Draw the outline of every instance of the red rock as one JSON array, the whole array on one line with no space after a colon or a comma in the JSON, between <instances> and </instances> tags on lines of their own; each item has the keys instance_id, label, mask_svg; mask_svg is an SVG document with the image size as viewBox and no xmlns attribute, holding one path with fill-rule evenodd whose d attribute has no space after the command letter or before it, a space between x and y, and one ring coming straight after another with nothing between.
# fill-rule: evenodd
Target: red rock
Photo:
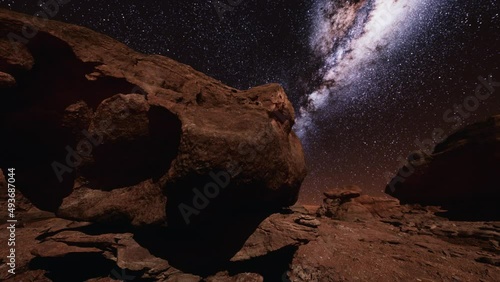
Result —
<instances>
[{"instance_id":1,"label":"red rock","mask_svg":"<svg viewBox=\"0 0 500 282\"><path fill-rule=\"evenodd\" d=\"M16 85L16 81L14 77L8 73L0 72L0 89L3 88L7 88L12 87Z\"/></svg>"},{"instance_id":2,"label":"red rock","mask_svg":"<svg viewBox=\"0 0 500 282\"><path fill-rule=\"evenodd\" d=\"M167 282L198 282L202 281L201 277L195 275L182 273L176 273L178 274L173 274L173 275L165 279L158 281Z\"/></svg>"},{"instance_id":3,"label":"red rock","mask_svg":"<svg viewBox=\"0 0 500 282\"><path fill-rule=\"evenodd\" d=\"M34 60L31 54L26 46L19 43L12 42L3 38L0 41L0 57L4 59L0 65L0 68L4 71L13 75L15 75L31 70L34 64Z\"/></svg>"},{"instance_id":4,"label":"red rock","mask_svg":"<svg viewBox=\"0 0 500 282\"><path fill-rule=\"evenodd\" d=\"M51 21L40 23L30 21L32 17L8 11L0 10L0 24L6 28L2 32L17 32L27 23L39 29L38 35L28 42L28 46L13 46L7 41L0 41L0 58L8 63L0 65L0 71L15 79L22 73L28 78L1 97L0 111L5 112L0 121L0 130L11 138L0 139L0 167L15 165L19 170L19 189L39 208L55 212L68 219L114 223L115 216L133 225L164 224L185 225L186 221L179 209L180 204L193 205L193 188L203 189L207 184L212 182L211 173L225 172L232 176L224 195L209 204L219 210L248 209L272 210L292 205L297 201L300 186L306 174L304 157L300 141L291 129L294 122L294 110L282 87L276 84L263 85L244 91L234 89L187 66L162 56L140 54L108 37L82 27ZM203 209L203 216L191 218L190 223L219 216L210 213L212 209ZM132 208L127 205L136 197L141 197L141 203ZM19 50L19 56L12 55L11 48ZM55 161L58 165L59 175L53 171ZM96 202L92 210L88 198ZM34 72L31 67L36 64L38 71ZM150 185L157 187L152 191ZM168 202L168 206L159 206Z\"/></svg>"},{"instance_id":5,"label":"red rock","mask_svg":"<svg viewBox=\"0 0 500 282\"><path fill-rule=\"evenodd\" d=\"M377 197L366 195L361 195L360 197L353 199L353 201L359 203L365 207L373 215L377 217L382 218L389 217L401 214L399 200L393 198L387 197Z\"/></svg>"},{"instance_id":6,"label":"red rock","mask_svg":"<svg viewBox=\"0 0 500 282\"><path fill-rule=\"evenodd\" d=\"M431 213L424 214L404 213L405 219L400 223L407 227L412 221L417 232L411 233L376 220L361 222L334 221L327 218L321 218L322 224L318 227L319 239L299 247L287 273L289 281L305 282L314 281L412 281L416 280L427 281L443 280L448 281L458 280L465 281L483 280L488 281L498 281L500 277L500 268L493 266L499 259L498 250L491 248L488 243L482 247L478 242L488 242L478 238L482 236L490 236L483 231L497 229L487 223L453 222L438 218ZM423 226L432 222L436 223L433 229ZM474 233L483 235L474 238Z\"/></svg>"},{"instance_id":7,"label":"red rock","mask_svg":"<svg viewBox=\"0 0 500 282\"><path fill-rule=\"evenodd\" d=\"M106 191L93 189L83 186L76 188L73 193L64 199L57 213L57 215L63 218L96 222L107 223L111 222L115 224L131 224L135 226L156 225L160 225L166 221L166 215L165 210L166 200L158 184L148 180L134 186Z\"/></svg>"},{"instance_id":8,"label":"red rock","mask_svg":"<svg viewBox=\"0 0 500 282\"><path fill-rule=\"evenodd\" d=\"M341 201L345 201L350 199L353 198L359 197L361 195L362 191L360 187L352 185L353 186L347 186L340 188L330 190L324 193L325 197L329 198L330 199L340 199Z\"/></svg>"},{"instance_id":9,"label":"red rock","mask_svg":"<svg viewBox=\"0 0 500 282\"><path fill-rule=\"evenodd\" d=\"M401 215L399 201L396 199L385 197L376 197L365 195L361 195L362 189L356 186L347 186L343 188L334 189L324 193L326 197L323 202L322 206L317 211L317 215L329 217L334 219L347 221L366 220L377 218L384 218L394 216Z\"/></svg>"},{"instance_id":10,"label":"red rock","mask_svg":"<svg viewBox=\"0 0 500 282\"><path fill-rule=\"evenodd\" d=\"M239 251L231 258L231 261L237 261L248 260L256 257L263 256L275 251L288 247L299 246L317 238L317 228L318 224L308 217L291 215L274 214L267 218L261 223L250 237L246 241ZM307 223L301 222L305 219Z\"/></svg>"},{"instance_id":11,"label":"red rock","mask_svg":"<svg viewBox=\"0 0 500 282\"><path fill-rule=\"evenodd\" d=\"M39 244L33 249L31 250L31 254L36 257L52 258L56 257L63 257L69 254L80 253L96 253L101 254L103 251L97 248L89 247L86 248L82 247L68 245L64 243L49 241L47 242L43 242Z\"/></svg>"},{"instance_id":12,"label":"red rock","mask_svg":"<svg viewBox=\"0 0 500 282\"><path fill-rule=\"evenodd\" d=\"M204 281L209 282L263 282L264 278L260 275L255 273L242 273L232 276L231 276L226 272L221 272L204 280Z\"/></svg>"}]
</instances>

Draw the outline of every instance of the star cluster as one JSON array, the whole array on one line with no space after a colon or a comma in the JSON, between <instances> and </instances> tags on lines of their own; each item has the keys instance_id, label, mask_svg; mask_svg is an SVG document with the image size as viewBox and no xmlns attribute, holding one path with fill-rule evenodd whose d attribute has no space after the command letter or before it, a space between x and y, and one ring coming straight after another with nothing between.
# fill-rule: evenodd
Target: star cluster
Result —
<instances>
[{"instance_id":1,"label":"star cluster","mask_svg":"<svg viewBox=\"0 0 500 282\"><path fill-rule=\"evenodd\" d=\"M270 82L283 84L299 115L296 129L303 142L310 172L304 183L301 201L318 204L323 190L346 184L357 184L369 193L381 193L388 179L400 167L400 160L418 148L415 141L429 138L434 128L441 128L448 134L457 127L443 118L444 113L463 103L480 83L477 78L491 76L494 81L500 80L499 64L500 4L493 0L468 1L464 0L410 0L406 1L380 0L344 1L340 0L274 1L209 1L115 0L103 1L82 0L70 2L62 7L54 19L85 26L113 37L138 51L164 55L189 65L234 87L243 89ZM498 91L466 116L455 115L463 125L500 113ZM31 14L41 9L35 1L0 0L0 7ZM223 14L214 2L225 4Z\"/></svg>"}]
</instances>

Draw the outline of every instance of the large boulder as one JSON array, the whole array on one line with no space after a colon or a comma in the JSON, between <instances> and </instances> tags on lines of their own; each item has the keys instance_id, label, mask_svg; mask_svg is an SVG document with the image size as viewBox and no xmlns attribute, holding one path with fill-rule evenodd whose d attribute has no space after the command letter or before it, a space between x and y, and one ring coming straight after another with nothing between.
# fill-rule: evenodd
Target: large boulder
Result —
<instances>
[{"instance_id":1,"label":"large boulder","mask_svg":"<svg viewBox=\"0 0 500 282\"><path fill-rule=\"evenodd\" d=\"M82 27L52 21L34 20L28 16L0 9L0 129L3 135L0 141L0 168L16 167L18 187L36 206L68 219L107 223L130 223L135 226L164 224L182 225L234 209L246 210L250 209L273 210L294 204L297 200L300 186L306 174L304 157L300 141L293 132L294 110L282 87L273 83L243 91L234 89L187 66L162 56L140 54L108 37ZM26 38L26 30L34 31Z\"/></svg>"},{"instance_id":2,"label":"large boulder","mask_svg":"<svg viewBox=\"0 0 500 282\"><path fill-rule=\"evenodd\" d=\"M436 145L432 153L428 154L417 152L410 156L408 164L404 166L386 188L387 193L401 200L401 203L414 203L441 206L448 210L447 216L457 219L465 219L500 220L500 214L500 156L500 115L492 117L485 121L473 124L465 127L452 134L442 142Z\"/></svg>"}]
</instances>

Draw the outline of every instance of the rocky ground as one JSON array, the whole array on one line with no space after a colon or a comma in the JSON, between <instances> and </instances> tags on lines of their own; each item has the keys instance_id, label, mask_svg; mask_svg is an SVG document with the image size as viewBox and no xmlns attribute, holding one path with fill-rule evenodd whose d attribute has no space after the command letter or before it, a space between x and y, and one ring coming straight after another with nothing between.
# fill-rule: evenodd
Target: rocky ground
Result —
<instances>
[{"instance_id":1,"label":"rocky ground","mask_svg":"<svg viewBox=\"0 0 500 282\"><path fill-rule=\"evenodd\" d=\"M33 207L19 196L23 209L19 211L21 223L17 230L17 248L16 277L7 275L5 260L7 248L0 248L2 260L0 279L4 281L186 281L399 281L500 281L500 222L479 222L453 221L434 215L441 210L435 207L423 207L416 205L399 206L396 199L365 196L357 187L346 187L325 193L325 200L321 207L297 205L266 217L254 227L254 232L241 244L232 249L228 232L219 230L212 235L200 236L166 229L142 230L97 225L89 222L79 222L62 219ZM0 227L4 230L8 226L4 224ZM2 212L6 205L2 201Z\"/></svg>"},{"instance_id":2,"label":"rocky ground","mask_svg":"<svg viewBox=\"0 0 500 282\"><path fill-rule=\"evenodd\" d=\"M436 207L422 207L418 205L395 206L394 199L375 198L374 202L381 201L386 204L379 205L379 211L390 211L391 215L378 212L367 214L355 209L349 203L355 202L359 197L337 206L329 204L331 198L326 198L323 207L319 209L320 216L325 209L336 209L341 212L320 217L319 238L299 248L291 265L290 281L498 281L500 277L500 250L499 246L500 232L500 222L477 222L453 221L434 215L441 210Z\"/></svg>"}]
</instances>

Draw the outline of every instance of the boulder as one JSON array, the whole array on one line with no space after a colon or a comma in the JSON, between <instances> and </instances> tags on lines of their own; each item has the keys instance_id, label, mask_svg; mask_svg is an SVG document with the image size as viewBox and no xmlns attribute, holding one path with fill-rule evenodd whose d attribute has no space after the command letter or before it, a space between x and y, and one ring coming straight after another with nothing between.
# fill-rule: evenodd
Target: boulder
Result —
<instances>
[{"instance_id":1,"label":"boulder","mask_svg":"<svg viewBox=\"0 0 500 282\"><path fill-rule=\"evenodd\" d=\"M330 190L326 192L324 192L324 196L327 198L332 199L338 199L342 201L347 201L352 198L355 198L360 196L362 191L360 187L353 185L349 185L351 186L346 186L342 188L338 188Z\"/></svg>"},{"instance_id":2,"label":"boulder","mask_svg":"<svg viewBox=\"0 0 500 282\"><path fill-rule=\"evenodd\" d=\"M432 152L416 152L410 156L408 164L400 169L398 173L387 186L385 192L397 198L403 203L416 203L424 205L440 206L447 210L446 216L454 219L469 220L500 220L500 175L500 116L493 116L487 120L467 126L457 131L435 146Z\"/></svg>"},{"instance_id":3,"label":"boulder","mask_svg":"<svg viewBox=\"0 0 500 282\"><path fill-rule=\"evenodd\" d=\"M243 91L230 87L191 68L166 57L141 54L110 38L85 28L53 21L35 22L28 16L0 9L0 34L3 39L9 34L21 35L23 25L32 25L39 33L21 45L0 39L0 131L10 138L0 138L0 167L15 166L18 170L18 188L38 207L68 219L138 226L168 224L172 226L182 226L214 217L213 210L275 210L292 205L297 201L300 187L306 173L302 145L292 129L295 117L293 107L280 85L268 84Z\"/></svg>"}]
</instances>

